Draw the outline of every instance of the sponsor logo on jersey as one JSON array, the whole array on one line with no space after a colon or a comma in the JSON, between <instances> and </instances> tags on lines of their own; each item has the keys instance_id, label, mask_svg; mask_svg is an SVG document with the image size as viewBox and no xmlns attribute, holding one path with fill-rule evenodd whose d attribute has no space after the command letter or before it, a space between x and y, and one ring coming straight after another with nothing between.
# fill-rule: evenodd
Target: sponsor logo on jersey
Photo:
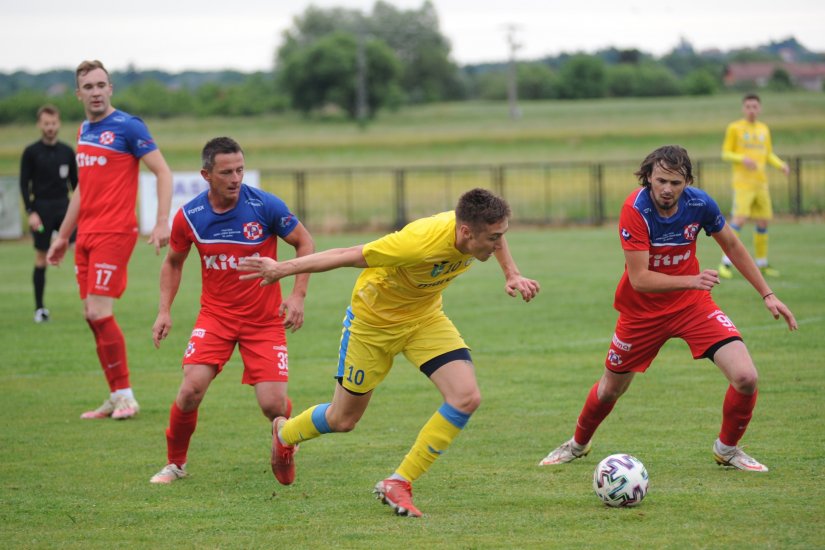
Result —
<instances>
[{"instance_id":1,"label":"sponsor logo on jersey","mask_svg":"<svg viewBox=\"0 0 825 550\"><path fill-rule=\"evenodd\" d=\"M184 354L185 358L188 358L195 353L196 349L194 343L190 340L187 345L187 347Z\"/></svg>"},{"instance_id":2,"label":"sponsor logo on jersey","mask_svg":"<svg viewBox=\"0 0 825 550\"><path fill-rule=\"evenodd\" d=\"M202 205L200 205L196 207L188 210L187 211L188 214L194 214L201 211L205 209L206 208Z\"/></svg>"},{"instance_id":3,"label":"sponsor logo on jersey","mask_svg":"<svg viewBox=\"0 0 825 550\"><path fill-rule=\"evenodd\" d=\"M608 352L608 361L611 365L615 366L619 366L622 364L622 360L621 355L616 352L613 348L610 348Z\"/></svg>"},{"instance_id":4,"label":"sponsor logo on jersey","mask_svg":"<svg viewBox=\"0 0 825 550\"><path fill-rule=\"evenodd\" d=\"M620 349L624 351L628 351L632 348L632 344L624 342L619 339L614 332L612 339L613 345Z\"/></svg>"},{"instance_id":5,"label":"sponsor logo on jersey","mask_svg":"<svg viewBox=\"0 0 825 550\"><path fill-rule=\"evenodd\" d=\"M100 144L105 145L111 145L115 140L115 136L114 132L110 131L103 131L100 136L98 140Z\"/></svg>"},{"instance_id":6,"label":"sponsor logo on jersey","mask_svg":"<svg viewBox=\"0 0 825 550\"><path fill-rule=\"evenodd\" d=\"M251 240L255 240L259 238L263 235L263 228L260 223L256 222L249 222L243 225L243 233L246 239Z\"/></svg>"},{"instance_id":7,"label":"sponsor logo on jersey","mask_svg":"<svg viewBox=\"0 0 825 550\"><path fill-rule=\"evenodd\" d=\"M225 271L226 270L237 270L240 258L236 258L234 255L220 254L216 254L214 255L203 255L204 269L219 270ZM248 257L258 257L260 253L255 253Z\"/></svg>"},{"instance_id":8,"label":"sponsor logo on jersey","mask_svg":"<svg viewBox=\"0 0 825 550\"><path fill-rule=\"evenodd\" d=\"M206 330L201 328L194 328L191 334L191 338L192 337L204 338L206 334Z\"/></svg>"},{"instance_id":9,"label":"sponsor logo on jersey","mask_svg":"<svg viewBox=\"0 0 825 550\"><path fill-rule=\"evenodd\" d=\"M691 199L687 202L687 206L692 207L701 207L705 206L706 202L700 199Z\"/></svg>"},{"instance_id":10,"label":"sponsor logo on jersey","mask_svg":"<svg viewBox=\"0 0 825 550\"><path fill-rule=\"evenodd\" d=\"M294 218L294 217L291 213L287 216L281 217L280 221L280 225L283 229L284 228L288 227L292 222Z\"/></svg>"},{"instance_id":11,"label":"sponsor logo on jersey","mask_svg":"<svg viewBox=\"0 0 825 550\"><path fill-rule=\"evenodd\" d=\"M150 140L138 139L136 143L138 148L140 149L144 149L149 148L154 144L153 140Z\"/></svg>"},{"instance_id":12,"label":"sponsor logo on jersey","mask_svg":"<svg viewBox=\"0 0 825 550\"><path fill-rule=\"evenodd\" d=\"M250 198L245 201L247 205L253 206L255 207L259 207L263 206L263 202L258 199L252 198Z\"/></svg>"},{"instance_id":13,"label":"sponsor logo on jersey","mask_svg":"<svg viewBox=\"0 0 825 550\"><path fill-rule=\"evenodd\" d=\"M683 231L683 235L686 240L691 241L695 241L699 230L699 223L692 223L684 227Z\"/></svg>"},{"instance_id":14,"label":"sponsor logo on jersey","mask_svg":"<svg viewBox=\"0 0 825 550\"><path fill-rule=\"evenodd\" d=\"M625 228L623 226L620 233L622 238L626 241L630 240L632 237L631 233Z\"/></svg>"},{"instance_id":15,"label":"sponsor logo on jersey","mask_svg":"<svg viewBox=\"0 0 825 550\"><path fill-rule=\"evenodd\" d=\"M652 267L669 266L674 266L679 264L680 262L688 260L691 256L691 251L689 250L680 255L669 255L657 254L650 257L650 264Z\"/></svg>"},{"instance_id":16,"label":"sponsor logo on jersey","mask_svg":"<svg viewBox=\"0 0 825 550\"><path fill-rule=\"evenodd\" d=\"M83 153L77 153L76 158L77 164L79 168L86 167L92 167L96 165L100 166L104 166L107 164L108 160L106 156L98 155L90 155Z\"/></svg>"}]
</instances>

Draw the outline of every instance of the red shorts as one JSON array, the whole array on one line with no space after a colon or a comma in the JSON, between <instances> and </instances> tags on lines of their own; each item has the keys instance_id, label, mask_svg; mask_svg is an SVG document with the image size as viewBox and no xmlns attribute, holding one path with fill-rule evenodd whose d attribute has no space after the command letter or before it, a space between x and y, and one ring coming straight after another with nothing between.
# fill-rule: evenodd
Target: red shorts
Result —
<instances>
[{"instance_id":1,"label":"red shorts","mask_svg":"<svg viewBox=\"0 0 825 550\"><path fill-rule=\"evenodd\" d=\"M265 325L255 325L225 319L221 320L201 312L197 319L184 355L182 364L216 365L219 374L230 357L238 343L244 367L241 383L252 385L268 381L284 382L288 381L288 358L285 331L282 323Z\"/></svg>"},{"instance_id":2,"label":"red shorts","mask_svg":"<svg viewBox=\"0 0 825 550\"><path fill-rule=\"evenodd\" d=\"M631 372L644 372L650 365L665 342L671 338L678 337L686 341L690 348L694 359L705 357L706 352L717 344L728 340L741 339L741 335L732 322L718 307L708 293L707 298L697 304L668 317L636 318L621 314L617 322L612 342L604 364L609 371L620 373Z\"/></svg>"},{"instance_id":3,"label":"red shorts","mask_svg":"<svg viewBox=\"0 0 825 550\"><path fill-rule=\"evenodd\" d=\"M127 283L127 267L138 238L138 234L120 233L111 234L103 233L85 233L77 236L75 247L75 272L81 299L85 300L89 294L118 298L124 293Z\"/></svg>"}]
</instances>

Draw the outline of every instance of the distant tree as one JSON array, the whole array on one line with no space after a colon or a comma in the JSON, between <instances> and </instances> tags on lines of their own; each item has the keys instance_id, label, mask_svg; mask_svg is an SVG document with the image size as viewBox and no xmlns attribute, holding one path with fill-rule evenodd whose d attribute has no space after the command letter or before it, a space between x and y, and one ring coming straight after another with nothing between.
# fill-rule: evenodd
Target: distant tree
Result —
<instances>
[{"instance_id":1,"label":"distant tree","mask_svg":"<svg viewBox=\"0 0 825 550\"><path fill-rule=\"evenodd\" d=\"M193 109L191 96L186 90L170 90L159 81L152 79L138 79L138 83L121 90L113 101L117 107L126 111L137 114L142 117L152 117L167 118L185 113L191 113Z\"/></svg>"},{"instance_id":2,"label":"distant tree","mask_svg":"<svg viewBox=\"0 0 825 550\"><path fill-rule=\"evenodd\" d=\"M686 94L695 96L706 95L713 95L720 87L720 82L718 78L708 70L704 69L697 69L688 74L683 80L683 90Z\"/></svg>"},{"instance_id":3,"label":"distant tree","mask_svg":"<svg viewBox=\"0 0 825 550\"><path fill-rule=\"evenodd\" d=\"M341 8L321 9L310 5L301 16L295 17L292 27L283 33L283 43L276 53L276 70L280 71L293 52L306 47L335 32L344 32L357 37L362 36L369 40L380 39L394 51L402 70L400 84L408 102L424 102L465 98L466 90L457 65L449 59L451 44L440 31L437 13L432 3L426 0L418 10L400 10L386 2L377 1L370 15L365 15L359 11Z\"/></svg>"},{"instance_id":4,"label":"distant tree","mask_svg":"<svg viewBox=\"0 0 825 550\"><path fill-rule=\"evenodd\" d=\"M518 65L517 73L518 89L519 98L527 100L540 99L554 99L559 97L560 93L560 78L546 65L542 63L522 63Z\"/></svg>"},{"instance_id":5,"label":"distant tree","mask_svg":"<svg viewBox=\"0 0 825 550\"><path fill-rule=\"evenodd\" d=\"M786 91L794 89L794 85L788 72L782 68L776 68L773 72L768 82L767 86L770 90L777 91Z\"/></svg>"},{"instance_id":6,"label":"distant tree","mask_svg":"<svg viewBox=\"0 0 825 550\"><path fill-rule=\"evenodd\" d=\"M279 75L280 82L290 99L293 107L305 114L330 105L334 105L346 112L353 119L356 115L356 72L358 39L353 34L337 31L305 46L293 48L283 63ZM366 82L368 102L371 117L382 107L391 107L398 103L399 96L398 85L400 74L400 65L392 50L380 40L373 39L365 43L365 54L368 68Z\"/></svg>"},{"instance_id":7,"label":"distant tree","mask_svg":"<svg viewBox=\"0 0 825 550\"><path fill-rule=\"evenodd\" d=\"M580 54L570 58L560 69L560 92L559 97L565 99L598 98L606 96L607 87L605 63L598 57Z\"/></svg>"}]
</instances>

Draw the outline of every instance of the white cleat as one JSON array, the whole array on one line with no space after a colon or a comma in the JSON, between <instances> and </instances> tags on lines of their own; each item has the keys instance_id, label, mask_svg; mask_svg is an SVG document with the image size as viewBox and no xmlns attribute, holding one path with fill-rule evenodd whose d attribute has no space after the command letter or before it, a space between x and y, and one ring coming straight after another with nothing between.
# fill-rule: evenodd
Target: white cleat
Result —
<instances>
[{"instance_id":1,"label":"white cleat","mask_svg":"<svg viewBox=\"0 0 825 550\"><path fill-rule=\"evenodd\" d=\"M571 438L546 456L539 464L540 466L555 465L571 462L574 460L585 457L589 454L591 447L589 441L582 449L577 445L572 438Z\"/></svg>"},{"instance_id":2,"label":"white cleat","mask_svg":"<svg viewBox=\"0 0 825 550\"><path fill-rule=\"evenodd\" d=\"M150 483L157 484L170 484L175 481L187 477L186 464L179 468L176 464L167 464L163 469L156 474L150 479Z\"/></svg>"},{"instance_id":3,"label":"white cleat","mask_svg":"<svg viewBox=\"0 0 825 550\"><path fill-rule=\"evenodd\" d=\"M737 446L731 453L723 454L718 451L716 445L714 445L713 452L715 461L722 466L729 466L740 470L756 472L769 472L768 468L744 452L742 448Z\"/></svg>"}]
</instances>

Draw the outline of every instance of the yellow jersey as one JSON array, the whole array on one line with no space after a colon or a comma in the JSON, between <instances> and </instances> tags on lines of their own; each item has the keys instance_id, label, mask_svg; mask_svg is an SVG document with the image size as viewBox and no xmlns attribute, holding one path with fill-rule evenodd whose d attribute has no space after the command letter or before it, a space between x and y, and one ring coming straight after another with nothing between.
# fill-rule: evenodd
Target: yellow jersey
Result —
<instances>
[{"instance_id":1,"label":"yellow jersey","mask_svg":"<svg viewBox=\"0 0 825 550\"><path fill-rule=\"evenodd\" d=\"M756 190L767 188L766 163L778 168L784 168L784 163L773 152L770 131L764 123L756 121L752 123L745 119L741 119L728 125L722 149L722 159L732 163L733 181L733 190ZM749 169L742 162L746 157L756 161L757 169Z\"/></svg>"},{"instance_id":2,"label":"yellow jersey","mask_svg":"<svg viewBox=\"0 0 825 550\"><path fill-rule=\"evenodd\" d=\"M475 257L455 249L456 222L454 210L411 222L401 230L387 235L363 246L363 255L369 267L361 273L355 285L352 296L352 309L355 317L372 326L385 326L407 323L439 311L442 306L442 293L456 277L471 267Z\"/></svg>"}]
</instances>

